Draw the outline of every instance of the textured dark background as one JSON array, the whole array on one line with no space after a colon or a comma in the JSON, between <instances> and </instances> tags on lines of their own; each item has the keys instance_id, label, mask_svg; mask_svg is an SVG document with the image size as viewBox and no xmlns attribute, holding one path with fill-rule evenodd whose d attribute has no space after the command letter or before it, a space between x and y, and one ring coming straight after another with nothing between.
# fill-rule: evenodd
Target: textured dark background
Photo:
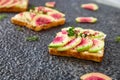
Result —
<instances>
[{"instance_id":1,"label":"textured dark background","mask_svg":"<svg viewBox=\"0 0 120 80\"><path fill-rule=\"evenodd\" d=\"M65 13L66 15L67 20L65 25L54 28L48 30L37 32L32 31L24 27L23 26L23 31L18 31L16 28L20 26L16 26L10 22L10 18L16 14L14 13L0 13L1 14L7 14L9 18L3 19L5 20L0 21L0 80L79 80L79 77L84 74L90 72L101 72L113 78L113 80L120 80L120 43L116 43L114 39L115 39L116 36L120 35L120 9L114 8L109 6L101 5L103 4L98 4L100 8L98 11L94 12L90 11L80 8L80 4L92 2L91 0L56 0L56 8L61 11ZM107 34L106 40L105 51L105 55L102 63L97 63L95 62L82 60L73 58L61 57L53 56L49 55L48 50L48 45L52 40L54 37L56 32L60 31L60 29L68 26L80 26L83 28L89 28L102 31ZM80 24L75 22L75 18L79 16L93 16L98 18L98 22L94 24ZM41 5L50 0L30 0L29 6L33 5L37 6ZM39 36L39 41L31 42L26 41L25 38L29 36L32 36L35 35Z\"/></svg>"}]
</instances>

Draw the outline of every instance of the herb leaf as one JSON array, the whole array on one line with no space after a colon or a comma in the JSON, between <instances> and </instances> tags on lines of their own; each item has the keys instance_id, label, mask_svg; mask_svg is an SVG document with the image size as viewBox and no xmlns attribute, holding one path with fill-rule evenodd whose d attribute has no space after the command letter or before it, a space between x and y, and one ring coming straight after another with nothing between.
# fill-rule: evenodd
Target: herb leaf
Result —
<instances>
[{"instance_id":1,"label":"herb leaf","mask_svg":"<svg viewBox=\"0 0 120 80\"><path fill-rule=\"evenodd\" d=\"M120 42L120 36L117 36L115 39L116 42Z\"/></svg>"},{"instance_id":2,"label":"herb leaf","mask_svg":"<svg viewBox=\"0 0 120 80\"><path fill-rule=\"evenodd\" d=\"M70 27L68 31L67 29L68 35L69 36L74 36L75 34L74 27L71 27L71 29Z\"/></svg>"},{"instance_id":3,"label":"herb leaf","mask_svg":"<svg viewBox=\"0 0 120 80\"><path fill-rule=\"evenodd\" d=\"M23 28L18 27L17 30L19 31L23 31Z\"/></svg>"},{"instance_id":4,"label":"herb leaf","mask_svg":"<svg viewBox=\"0 0 120 80\"><path fill-rule=\"evenodd\" d=\"M0 16L0 20L2 20L8 16L4 14L3 14L1 15Z\"/></svg>"},{"instance_id":5,"label":"herb leaf","mask_svg":"<svg viewBox=\"0 0 120 80\"><path fill-rule=\"evenodd\" d=\"M39 37L37 36L29 36L31 37L26 37L26 41L38 41L39 39Z\"/></svg>"}]
</instances>

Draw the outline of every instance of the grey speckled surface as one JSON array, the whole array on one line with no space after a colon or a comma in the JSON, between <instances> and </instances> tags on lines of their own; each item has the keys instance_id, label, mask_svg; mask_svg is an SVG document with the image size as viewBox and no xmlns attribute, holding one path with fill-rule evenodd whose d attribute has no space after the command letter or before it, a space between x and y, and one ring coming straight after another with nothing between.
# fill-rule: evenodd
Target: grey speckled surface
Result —
<instances>
[{"instance_id":1,"label":"grey speckled surface","mask_svg":"<svg viewBox=\"0 0 120 80\"><path fill-rule=\"evenodd\" d=\"M8 18L7 18L2 21L0 21L0 80L79 80L79 77L84 74L90 72L101 72L108 75L114 79L112 80L120 80L120 43L115 43L114 38L119 35L120 35L120 24L119 26L120 20L120 10L116 8L114 8L100 4L98 4L100 8L98 11L94 12L86 10L83 9L79 7L81 3L85 3L92 2L91 0L56 0L57 5L56 6L57 9L62 11L65 12L67 20L66 24L63 26L61 26L47 30L39 32L35 32L23 27L24 30L22 32L17 30L17 27L20 27L14 25L9 22L10 18L16 14L14 13L4 13L8 15ZM84 28L89 28L102 31L106 33L107 35L105 49L105 55L102 63L97 63L95 62L82 60L73 58L61 57L53 56L49 55L47 45L51 42L54 37L56 32L60 31L60 29L66 26L72 26L70 25L79 26L80 26ZM99 21L95 24L82 24L76 23L74 19L79 16L92 16L97 17ZM36 5L36 6L40 5L44 5L45 2L50 0L30 0L30 5ZM39 41L33 42L31 42L25 41L25 37L30 36L32 36L35 35L39 36Z\"/></svg>"}]
</instances>

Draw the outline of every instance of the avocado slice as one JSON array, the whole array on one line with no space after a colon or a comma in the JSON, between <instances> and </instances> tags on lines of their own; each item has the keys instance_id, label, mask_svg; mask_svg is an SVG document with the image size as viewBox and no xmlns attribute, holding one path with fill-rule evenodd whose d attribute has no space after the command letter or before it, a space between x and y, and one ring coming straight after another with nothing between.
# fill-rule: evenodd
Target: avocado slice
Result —
<instances>
[{"instance_id":1,"label":"avocado slice","mask_svg":"<svg viewBox=\"0 0 120 80\"><path fill-rule=\"evenodd\" d=\"M74 39L73 39L66 45L62 47L57 48L58 51L65 51L75 47L76 46L81 42L81 37L79 37Z\"/></svg>"},{"instance_id":2,"label":"avocado slice","mask_svg":"<svg viewBox=\"0 0 120 80\"><path fill-rule=\"evenodd\" d=\"M82 38L81 43L76 47L78 48L76 48L78 52L86 51L87 50L91 47L93 43L91 39L86 38Z\"/></svg>"},{"instance_id":3,"label":"avocado slice","mask_svg":"<svg viewBox=\"0 0 120 80\"><path fill-rule=\"evenodd\" d=\"M93 46L87 51L95 53L103 49L104 47L104 41L102 40L97 39L93 39Z\"/></svg>"},{"instance_id":4,"label":"avocado slice","mask_svg":"<svg viewBox=\"0 0 120 80\"><path fill-rule=\"evenodd\" d=\"M61 47L68 43L71 39L69 37L65 36L56 36L53 41L53 42L50 43L48 47L51 48L56 48Z\"/></svg>"}]
</instances>

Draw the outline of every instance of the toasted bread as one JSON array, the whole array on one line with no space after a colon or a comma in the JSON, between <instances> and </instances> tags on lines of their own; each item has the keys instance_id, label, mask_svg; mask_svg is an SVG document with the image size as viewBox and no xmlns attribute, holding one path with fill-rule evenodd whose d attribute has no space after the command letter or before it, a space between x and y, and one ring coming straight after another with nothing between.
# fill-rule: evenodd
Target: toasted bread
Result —
<instances>
[{"instance_id":1,"label":"toasted bread","mask_svg":"<svg viewBox=\"0 0 120 80\"><path fill-rule=\"evenodd\" d=\"M62 56L72 57L86 60L90 60L98 62L101 62L103 58L104 54L104 49L99 52L101 53L92 53L85 51L87 52L78 52L75 50L59 51L57 51L57 50L53 48L49 48L49 52L51 55Z\"/></svg>"},{"instance_id":2,"label":"toasted bread","mask_svg":"<svg viewBox=\"0 0 120 80\"><path fill-rule=\"evenodd\" d=\"M28 6L28 4L29 0L1 0L0 3L0 12L22 12L27 10Z\"/></svg>"},{"instance_id":3,"label":"toasted bread","mask_svg":"<svg viewBox=\"0 0 120 80\"><path fill-rule=\"evenodd\" d=\"M28 11L20 13L11 18L11 22L14 24L21 26L26 26L26 27L35 31L39 31L45 29L51 28L52 27L56 27L56 26L65 24L65 20L67 20L63 17L66 16L62 13L56 10L50 8L39 6L41 7L34 7L36 8L32 10L31 9L29 13ZM47 12L44 12L45 11Z\"/></svg>"},{"instance_id":4,"label":"toasted bread","mask_svg":"<svg viewBox=\"0 0 120 80\"><path fill-rule=\"evenodd\" d=\"M73 57L81 59L90 60L98 62L102 62L104 54L104 42L105 42L104 40L106 36L103 32L96 31L89 29L76 28L74 29L75 33L75 36L72 36L72 40L71 41L71 36L67 35L69 34L69 29L71 34L72 33L73 34L71 29L70 26L67 30L65 29L62 29L62 31L58 33L57 34L53 41L50 43L48 49L49 49L49 53L52 55L62 56ZM81 39L80 41L76 41L74 40L78 38L82 38ZM70 40L68 39L67 41L67 37L65 40L65 35L70 38ZM86 33L86 36L80 36L82 35L80 34L85 35ZM87 32L87 35L86 32L86 31L90 31L89 32L89 33ZM65 33L65 30L67 31ZM75 32L78 31L77 33Z\"/></svg>"}]
</instances>

